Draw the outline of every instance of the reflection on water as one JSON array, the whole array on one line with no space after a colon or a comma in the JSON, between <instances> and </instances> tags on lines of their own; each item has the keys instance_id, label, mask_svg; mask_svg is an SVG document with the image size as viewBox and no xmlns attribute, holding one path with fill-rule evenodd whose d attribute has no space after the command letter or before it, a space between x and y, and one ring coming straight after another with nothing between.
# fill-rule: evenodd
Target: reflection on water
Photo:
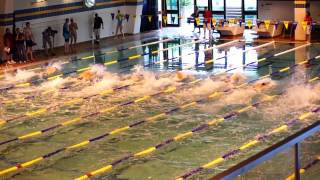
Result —
<instances>
[{"instance_id":1,"label":"reflection on water","mask_svg":"<svg viewBox=\"0 0 320 180\"><path fill-rule=\"evenodd\" d=\"M54 74L60 71L66 72L90 66L90 71L59 78L36 86L1 92L1 102L27 97L32 97L17 102L3 103L0 110L1 119L6 120L36 110L49 107L46 113L27 117L23 116L16 121L11 122L0 127L0 141L37 131L78 117L83 116L133 100L138 100L130 104L115 108L112 112L89 116L74 124L59 128L39 136L25 140L20 140L0 146L0 170L35 158L63 147L72 145L141 120L170 110L196 100L203 99L212 93L225 91L224 95L181 110L176 110L156 121L138 126L120 134L111 136L78 149L64 152L29 168L3 177L9 179L70 179L104 166L125 155L143 150L185 131L189 131L201 124L220 117L274 94L284 91L288 92L272 102L266 103L251 111L246 112L183 140L173 143L143 158L134 158L116 167L113 171L102 175L101 179L173 179L193 168L203 164L239 146L255 137L268 131L314 106L319 104L319 86L316 82L308 86L304 84L308 78L318 75L318 66L316 62L308 69L303 66L296 70L294 74L284 73L235 90L237 86L288 66L307 58L316 56L318 48L316 45L276 57L271 58L266 62L256 63L258 59L293 48L292 44L277 44L254 50L251 49L264 43L249 43L241 42L228 46L204 52L208 47L225 43L225 41L205 42L176 47L192 41L187 39L178 38L171 41L105 55L102 53L113 49L103 49L96 52L94 60L80 60L69 64L53 63L47 71ZM300 124L286 132L276 135L244 153L227 161L219 166L196 175L194 179L207 179L295 132L317 119L310 118L305 124ZM282 168L284 164L291 162L289 158L282 158L276 163L271 163L243 177L260 179L276 177L275 174L282 178L291 173L290 169ZM12 83L32 78L41 79L38 73L19 71L14 74L8 75L6 81ZM310 140L304 151L308 152L302 159L307 159L319 152L319 142ZM101 64L114 60L122 61L105 69ZM154 41L158 39L153 39L145 42L139 41L132 44L127 44L120 48ZM236 68L226 74L214 77L215 74L232 68ZM155 93L176 87L178 90L154 95ZM124 60L129 57L142 54L141 58L133 60ZM204 80L194 84L188 83L199 78ZM70 104L65 103L75 99L79 99ZM115 91L104 91L113 87ZM214 63L204 63L214 59ZM158 50L164 50L157 53L151 53ZM270 168L275 171L263 171ZM310 179L317 177L310 174ZM45 94L50 88L54 90ZM250 66L240 67L250 63ZM174 71L182 70L180 74ZM55 67L57 72L52 72ZM297 55L300 51L303 55Z\"/></svg>"}]
</instances>

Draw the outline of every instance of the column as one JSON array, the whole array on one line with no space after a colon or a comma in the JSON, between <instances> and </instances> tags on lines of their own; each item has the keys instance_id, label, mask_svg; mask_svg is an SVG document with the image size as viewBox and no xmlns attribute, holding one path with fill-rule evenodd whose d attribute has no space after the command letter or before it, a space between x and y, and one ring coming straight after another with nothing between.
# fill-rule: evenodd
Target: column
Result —
<instances>
[{"instance_id":1,"label":"column","mask_svg":"<svg viewBox=\"0 0 320 180\"><path fill-rule=\"evenodd\" d=\"M306 39L306 32L303 28L301 24L302 21L303 23L306 14L307 8L308 6L309 8L309 2L308 4L307 0L296 0L294 1L295 5L295 9L294 12L295 18L295 22L299 23L298 24L298 25L295 32L295 40L301 41L305 41Z\"/></svg>"}]
</instances>

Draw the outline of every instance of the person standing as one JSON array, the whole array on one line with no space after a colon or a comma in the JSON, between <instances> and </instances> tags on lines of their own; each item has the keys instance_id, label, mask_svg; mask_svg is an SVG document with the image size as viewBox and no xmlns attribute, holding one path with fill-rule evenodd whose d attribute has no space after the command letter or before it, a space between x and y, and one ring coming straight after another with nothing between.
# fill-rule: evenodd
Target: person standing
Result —
<instances>
[{"instance_id":1,"label":"person standing","mask_svg":"<svg viewBox=\"0 0 320 180\"><path fill-rule=\"evenodd\" d=\"M64 52L65 54L69 53L69 50L70 46L69 48L70 36L69 24L69 20L68 17L65 21L64 25L63 26L63 36L65 41L64 48Z\"/></svg>"},{"instance_id":2,"label":"person standing","mask_svg":"<svg viewBox=\"0 0 320 180\"><path fill-rule=\"evenodd\" d=\"M310 40L311 31L311 27L312 23L313 20L309 11L308 12L307 10L306 15L304 19L305 22L307 22L307 27L306 32L307 30L306 34L307 36L307 40Z\"/></svg>"},{"instance_id":3,"label":"person standing","mask_svg":"<svg viewBox=\"0 0 320 180\"><path fill-rule=\"evenodd\" d=\"M194 12L191 16L193 17L194 21L194 28L192 32L194 32L197 27L199 30L199 34L201 32L200 29L200 24L199 26L197 19L198 21L199 15L199 10L197 6L196 6L194 10Z\"/></svg>"},{"instance_id":4,"label":"person standing","mask_svg":"<svg viewBox=\"0 0 320 180\"><path fill-rule=\"evenodd\" d=\"M121 37L121 33L124 39L123 27L123 23L124 15L122 14L121 13L119 9L118 12L116 16L117 23L116 32L116 38L118 37L118 33L120 29L120 35Z\"/></svg>"},{"instance_id":5,"label":"person standing","mask_svg":"<svg viewBox=\"0 0 320 180\"><path fill-rule=\"evenodd\" d=\"M24 29L26 44L26 52L27 60L31 60L32 61L34 60L32 47L35 45L34 40L34 39L30 23L28 22L27 21L26 26Z\"/></svg>"},{"instance_id":6,"label":"person standing","mask_svg":"<svg viewBox=\"0 0 320 180\"><path fill-rule=\"evenodd\" d=\"M311 24L313 20L309 11L308 12L307 10L306 15L304 19L304 21L308 23L308 25L312 25Z\"/></svg>"},{"instance_id":7,"label":"person standing","mask_svg":"<svg viewBox=\"0 0 320 180\"><path fill-rule=\"evenodd\" d=\"M70 34L70 47L72 52L75 52L76 48L75 48L77 41L77 34L78 26L76 22L75 23L72 17L70 21L71 22L69 26Z\"/></svg>"},{"instance_id":8,"label":"person standing","mask_svg":"<svg viewBox=\"0 0 320 180\"><path fill-rule=\"evenodd\" d=\"M207 9L209 8L205 7L204 14L204 26L203 24L204 32L204 38L206 38L206 29L208 29L209 33L209 38L211 35L211 26L212 12Z\"/></svg>"},{"instance_id":9,"label":"person standing","mask_svg":"<svg viewBox=\"0 0 320 180\"><path fill-rule=\"evenodd\" d=\"M6 31L3 37L4 46L3 53L3 57L4 61L7 61L5 62L9 64L13 64L15 63L12 58L13 51L14 45L14 37L10 29L8 28L6 28Z\"/></svg>"},{"instance_id":10,"label":"person standing","mask_svg":"<svg viewBox=\"0 0 320 180\"><path fill-rule=\"evenodd\" d=\"M104 26L102 18L96 13L95 15L94 22L94 28L93 26L94 30L95 38L96 38L95 43L99 44L100 38L101 27L103 30L104 28Z\"/></svg>"},{"instance_id":11,"label":"person standing","mask_svg":"<svg viewBox=\"0 0 320 180\"><path fill-rule=\"evenodd\" d=\"M26 54L25 39L25 35L23 31L19 28L16 28L16 43L17 57L17 61L18 59L19 63L21 63L26 61Z\"/></svg>"},{"instance_id":12,"label":"person standing","mask_svg":"<svg viewBox=\"0 0 320 180\"><path fill-rule=\"evenodd\" d=\"M53 48L53 44L52 40L53 40L54 33L51 27L49 27L42 32L43 47L45 51L46 56L49 56L49 50L51 55L54 55ZM49 49L48 47L49 45Z\"/></svg>"}]
</instances>

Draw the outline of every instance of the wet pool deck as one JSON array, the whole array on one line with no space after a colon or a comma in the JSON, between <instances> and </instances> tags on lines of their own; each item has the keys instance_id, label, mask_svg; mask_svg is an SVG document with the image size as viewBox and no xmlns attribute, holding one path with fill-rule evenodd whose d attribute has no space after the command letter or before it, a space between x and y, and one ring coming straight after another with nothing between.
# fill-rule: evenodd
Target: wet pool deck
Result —
<instances>
[{"instance_id":1,"label":"wet pool deck","mask_svg":"<svg viewBox=\"0 0 320 180\"><path fill-rule=\"evenodd\" d=\"M70 59L78 54L85 52L91 52L96 50L109 48L116 47L122 44L150 38L159 37L169 37L173 36L190 37L190 38L198 36L200 34L186 31L182 28L165 28L161 30L156 30L142 33L130 35L126 35L125 39L120 38L118 39L111 37L101 39L100 46L93 46L92 41L82 42L77 44L77 52L65 55L63 47L55 47L54 51L56 55L48 57L44 55L43 50L35 51L35 61L29 62L23 64L5 65L0 65L0 73L9 72L16 69L21 68L28 68L26 67L41 65L50 62L53 58L57 59L61 57L66 57ZM268 42L273 41L281 43L305 43L308 41L294 41L289 38L284 38L280 37L272 38L257 39L256 37L251 35L252 31L248 31L242 36L237 36L223 37L219 39L232 40L243 39L248 40L253 39L258 42ZM200 37L204 37L202 33Z\"/></svg>"}]
</instances>

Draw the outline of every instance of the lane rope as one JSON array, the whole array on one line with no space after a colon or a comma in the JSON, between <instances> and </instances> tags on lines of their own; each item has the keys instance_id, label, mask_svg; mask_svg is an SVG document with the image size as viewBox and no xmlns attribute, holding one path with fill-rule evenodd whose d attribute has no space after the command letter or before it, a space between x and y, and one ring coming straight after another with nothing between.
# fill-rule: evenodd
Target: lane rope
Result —
<instances>
[{"instance_id":1,"label":"lane rope","mask_svg":"<svg viewBox=\"0 0 320 180\"><path fill-rule=\"evenodd\" d=\"M180 88L186 86L186 85L190 85L203 81L203 79L197 79L193 81L188 83L183 83L178 86L173 87L169 87L169 88L163 91L158 92L154 94L144 96L128 102L125 102L119 105L116 105L110 108L108 108L99 112L92 113L89 115L85 115L84 117L92 116L96 116L100 114L101 113L111 112L121 107L129 105L143 102L151 98L162 94L171 93L175 91L180 87ZM61 124L54 125L41 131L38 131L33 133L29 133L23 136L12 138L12 139L1 142L0 141L0 145L2 145L23 139L35 136L43 133L48 132L53 130L64 126L63 123L59 123ZM7 120L0 120L0 126L8 123L14 121L21 119L21 118L30 117L36 116L47 112L48 110L49 109L42 108L41 109L31 112L29 112L18 117L9 119ZM82 101L82 99L80 98L76 98L75 100L65 102L68 104L73 104ZM77 121L74 121L74 119L66 121L67 122L71 121L72 122L82 121L83 117L76 117ZM105 94L108 93L113 93L113 91L107 90L102 92ZM266 45L261 45L262 48ZM67 123L67 125L71 124L72 123Z\"/></svg>"},{"instance_id":2,"label":"lane rope","mask_svg":"<svg viewBox=\"0 0 320 180\"><path fill-rule=\"evenodd\" d=\"M4 101L0 103L4 104L12 104L16 102L24 102L26 100L33 99L34 97L34 95L29 95L31 96L27 96L23 98L21 98L14 100ZM208 48L202 51L206 51L211 50L215 48L215 49L224 47L241 41L237 40L233 40L235 41L232 41L225 43L215 46ZM47 94L57 91L56 89L52 89L54 90L49 90L44 93L45 94ZM169 59L174 59L182 57L181 55L176 57L175 57ZM65 90L67 88L65 87L61 89ZM164 76L168 75L166 74L164 75L162 76ZM167 61L169 60L168 58ZM128 86L129 87L132 85ZM70 88L69 86L68 89Z\"/></svg>"},{"instance_id":3,"label":"lane rope","mask_svg":"<svg viewBox=\"0 0 320 180\"><path fill-rule=\"evenodd\" d=\"M209 169L216 166L237 155L262 142L273 135L286 131L291 127L294 125L298 124L299 122L303 122L308 118L320 112L320 107L317 107L308 112L306 112L302 114L297 118L292 119L272 130L263 135L255 136L258 137L254 139L249 141L238 148L230 151L219 157L203 165L188 172L184 174L175 180L184 180L196 174L197 174L206 169Z\"/></svg>"},{"instance_id":4,"label":"lane rope","mask_svg":"<svg viewBox=\"0 0 320 180\"><path fill-rule=\"evenodd\" d=\"M155 44L167 42L172 41L176 38L164 38L164 39L157 41L152 42L143 44L130 47L120 48L116 48L117 50L108 51L104 53L99 54L99 55L92 56L87 56L73 60L71 61L85 60L92 59L96 57L97 56L101 56L106 54L110 54L127 50L129 50L141 47L149 46ZM43 70L43 68L41 67L34 67L36 68L27 69L28 73L29 72L40 70ZM65 61L60 63L62 64L63 65L70 63L70 61ZM4 78L4 74L0 75L0 79ZM40 65L45 64L48 62L45 62L38 65L36 66L42 66ZM11 71L19 69L20 68L16 68L12 70ZM27 68L26 66L24 69ZM142 40L145 41L147 40ZM56 61L51 61L54 62ZM35 65L30 65L33 66Z\"/></svg>"},{"instance_id":5,"label":"lane rope","mask_svg":"<svg viewBox=\"0 0 320 180\"><path fill-rule=\"evenodd\" d=\"M146 149L133 154L127 155L122 158L119 159L108 165L91 172L87 173L84 175L80 177L76 178L76 180L82 180L87 179L89 178L111 170L117 165L132 158L135 158L147 155L152 153L155 151L159 150L161 148L179 140L184 139L193 135L197 132L204 131L202 130L207 130L210 126L217 125L227 120L235 117L241 114L250 110L255 109L261 104L265 102L269 102L276 99L278 97L284 93L280 93L279 95L269 96L261 101L239 109L233 112L232 112L221 118L217 118L204 124L198 126L190 131L185 132L177 135L172 138L166 140L152 147L150 147ZM240 147L242 148L240 149L245 149L249 147L250 143ZM316 80L319 80L319 77L309 80L309 82L312 82ZM305 118L310 117L306 114L305 114L301 117ZM221 94L214 94L214 97L219 96L221 96ZM196 101L192 103L190 104L197 104L198 102ZM281 73L280 69L277 73ZM128 129L124 129L123 131L127 130ZM244 87L240 85L239 87ZM89 142L90 144L90 139Z\"/></svg>"},{"instance_id":6,"label":"lane rope","mask_svg":"<svg viewBox=\"0 0 320 180\"><path fill-rule=\"evenodd\" d=\"M320 162L320 155L318 155L318 156L302 168L298 171L300 172L298 173L303 174L305 173ZM287 180L295 180L295 175L294 173L292 174L285 179Z\"/></svg>"},{"instance_id":7,"label":"lane rope","mask_svg":"<svg viewBox=\"0 0 320 180\"><path fill-rule=\"evenodd\" d=\"M44 79L39 79L27 82L20 83L8 85L7 87L3 88L1 88L2 91L6 91L11 90L17 88L22 88L29 87L40 82L42 83L46 81L51 81L59 78L65 76L75 73L82 73L82 72L91 70L91 67L89 66L87 67L85 67L74 70L67 72L61 73L53 76L42 78ZM111 60L107 62L104 63L104 66L108 67L109 66L117 64L124 61L129 61L136 60L142 57L143 56L150 54L158 54L158 53L167 51L171 49L186 46L192 44L200 43L204 41L206 41L206 39L200 39L198 40L192 40L192 42L190 42L183 44L158 50L152 51L150 53L146 53L134 55L124 58L116 60Z\"/></svg>"},{"instance_id":8,"label":"lane rope","mask_svg":"<svg viewBox=\"0 0 320 180\"><path fill-rule=\"evenodd\" d=\"M114 130L109 133L104 134L83 142L74 145L59 149L55 151L35 159L22 164L22 165L27 163L30 166L50 157L51 157L59 153L64 151L81 147L88 145L89 143L97 141L106 137L107 136L117 134L144 123L144 121L153 121L166 115L166 113L162 113L149 118L145 120L140 121L125 127L117 129ZM20 163L19 165L0 171L0 176L2 171L4 175L5 174L24 168ZM177 111L177 110L189 107L196 103L197 102L193 102L168 111L170 113ZM138 156L143 155L149 152L151 152L150 153L154 151L154 148L152 148L137 154ZM208 97L210 98L217 97L218 95L222 93L213 93L213 94ZM238 111L241 113L247 111L244 109L248 109L250 108L246 108ZM232 115L230 115L226 116L226 118L235 116L236 114ZM279 73L283 73L283 71L279 70ZM307 63L302 63L299 65L305 64ZM243 86L239 85L241 86L237 86L238 88ZM275 74L277 72L275 72L271 74ZM121 162L125 160L121 160L120 162ZM106 168L101 168L104 169Z\"/></svg>"}]
</instances>

